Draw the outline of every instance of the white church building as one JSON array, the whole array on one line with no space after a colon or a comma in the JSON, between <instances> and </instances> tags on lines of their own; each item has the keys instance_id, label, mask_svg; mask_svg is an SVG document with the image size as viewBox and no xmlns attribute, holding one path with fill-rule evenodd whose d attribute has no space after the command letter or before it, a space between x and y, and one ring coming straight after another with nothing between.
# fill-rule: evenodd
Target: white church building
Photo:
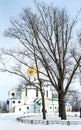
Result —
<instances>
[{"instance_id":1,"label":"white church building","mask_svg":"<svg viewBox=\"0 0 81 130\"><path fill-rule=\"evenodd\" d=\"M22 87L21 98L17 98L16 96L16 92L15 87L13 90L12 88L10 92L9 93L9 112L22 113L41 113L42 111L42 107L40 91L37 91L39 90L32 88L34 87L30 88L30 86L24 86ZM46 112L49 113L58 113L58 97L56 92L51 89L51 87L46 87L44 91L45 93L45 104ZM68 102L66 105L66 111L72 111L72 107Z\"/></svg>"},{"instance_id":2,"label":"white church building","mask_svg":"<svg viewBox=\"0 0 81 130\"><path fill-rule=\"evenodd\" d=\"M21 93L21 97L19 99L16 95L16 89L14 88L10 90L9 95L9 112L20 113L41 113L42 111L42 103L40 91L35 87L34 88L33 84L31 85L23 85ZM52 86L46 86L44 87L44 91L45 105L46 111L48 114L51 113L58 113L58 96L56 91L55 90ZM66 111L72 111L72 106L68 103L66 103ZM33 83L37 84L38 86L38 79L37 81L36 77L32 76L30 80L32 79Z\"/></svg>"}]
</instances>

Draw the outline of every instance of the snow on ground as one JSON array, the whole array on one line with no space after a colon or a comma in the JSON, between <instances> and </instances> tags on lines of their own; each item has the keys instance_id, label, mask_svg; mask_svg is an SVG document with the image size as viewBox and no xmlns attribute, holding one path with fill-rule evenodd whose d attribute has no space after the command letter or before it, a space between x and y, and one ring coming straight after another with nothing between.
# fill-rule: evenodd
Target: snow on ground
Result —
<instances>
[{"instance_id":1,"label":"snow on ground","mask_svg":"<svg viewBox=\"0 0 81 130\"><path fill-rule=\"evenodd\" d=\"M77 130L81 130L81 125L65 125L59 124L45 125L33 124L29 124L23 123L16 121L16 118L20 116L23 116L21 115L7 113L3 114L0 114L0 130L46 130L44 129L49 130L72 130L73 129L74 130L79 129ZM68 116L69 120L81 120L78 116L76 118L75 116L71 114L71 115ZM33 116L33 119L40 119L38 117L40 116ZM51 118L52 116L51 115L47 118L49 119L50 116L50 119L51 120L54 118ZM60 119L55 116L55 117L58 121ZM32 118L32 116L30 115L31 117L28 118Z\"/></svg>"}]
</instances>

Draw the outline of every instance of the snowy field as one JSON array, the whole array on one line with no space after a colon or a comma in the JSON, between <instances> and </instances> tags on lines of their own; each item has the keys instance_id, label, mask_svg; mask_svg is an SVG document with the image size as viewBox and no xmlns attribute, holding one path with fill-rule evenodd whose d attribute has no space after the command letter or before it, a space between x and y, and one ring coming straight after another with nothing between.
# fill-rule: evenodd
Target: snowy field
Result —
<instances>
[{"instance_id":1,"label":"snowy field","mask_svg":"<svg viewBox=\"0 0 81 130\"><path fill-rule=\"evenodd\" d=\"M81 124L79 125L75 124L77 125L73 124L75 125L69 125L65 124L67 125L62 124L58 124L46 125L33 124L29 124L23 123L16 121L16 118L20 116L24 116L22 115L11 114L5 113L7 114L0 114L0 130L46 130L44 129L49 130L77 130L75 129L81 130ZM68 117L69 120L74 121L72 120L79 121L81 120L78 115L78 113L76 118L75 115L70 113L70 115ZM30 114L30 118L28 115L28 119L41 119L41 116L36 116L38 115L35 116L31 116ZM60 119L55 116L55 119L53 114L53 116L52 116L47 116L48 121L49 120L53 120L54 119L58 120Z\"/></svg>"}]
</instances>

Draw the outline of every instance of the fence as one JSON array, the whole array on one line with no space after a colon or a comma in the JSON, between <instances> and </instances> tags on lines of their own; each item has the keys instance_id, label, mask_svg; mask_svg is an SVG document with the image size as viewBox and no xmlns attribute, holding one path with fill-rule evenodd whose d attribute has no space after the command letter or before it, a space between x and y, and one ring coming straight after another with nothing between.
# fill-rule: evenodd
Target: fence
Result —
<instances>
[{"instance_id":1,"label":"fence","mask_svg":"<svg viewBox=\"0 0 81 130\"><path fill-rule=\"evenodd\" d=\"M76 120L72 121L66 120L58 120L60 121L54 120L31 120L20 117L19 116L16 120L23 123L30 124L39 124L43 125L56 124L69 125L67 126L72 125L81 125L81 119L80 121L78 120L74 121Z\"/></svg>"}]
</instances>

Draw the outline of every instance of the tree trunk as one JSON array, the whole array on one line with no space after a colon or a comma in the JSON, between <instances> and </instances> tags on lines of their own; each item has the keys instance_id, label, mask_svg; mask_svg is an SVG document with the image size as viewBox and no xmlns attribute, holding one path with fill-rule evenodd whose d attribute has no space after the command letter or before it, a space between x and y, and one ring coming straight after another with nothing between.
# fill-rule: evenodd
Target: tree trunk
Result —
<instances>
[{"instance_id":1,"label":"tree trunk","mask_svg":"<svg viewBox=\"0 0 81 130\"><path fill-rule=\"evenodd\" d=\"M42 109L43 119L46 119L46 115L45 104L44 91L42 88L42 83L40 79L39 78L40 90L42 101Z\"/></svg>"},{"instance_id":2,"label":"tree trunk","mask_svg":"<svg viewBox=\"0 0 81 130\"><path fill-rule=\"evenodd\" d=\"M45 101L43 93L42 95L42 109L43 119L46 119L46 114L45 105Z\"/></svg>"},{"instance_id":3,"label":"tree trunk","mask_svg":"<svg viewBox=\"0 0 81 130\"><path fill-rule=\"evenodd\" d=\"M61 119L66 120L66 113L65 109L64 96L63 92L59 92L61 93L58 93L58 98L59 102L58 100L59 106L59 117L61 117Z\"/></svg>"}]
</instances>

